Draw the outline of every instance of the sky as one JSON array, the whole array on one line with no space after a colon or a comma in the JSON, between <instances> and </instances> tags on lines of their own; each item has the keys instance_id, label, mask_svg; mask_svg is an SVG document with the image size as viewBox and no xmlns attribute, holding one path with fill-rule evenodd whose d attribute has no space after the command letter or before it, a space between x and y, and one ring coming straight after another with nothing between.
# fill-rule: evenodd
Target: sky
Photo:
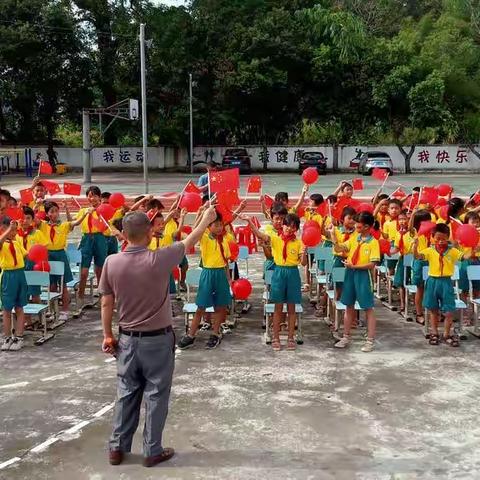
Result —
<instances>
[{"instance_id":1,"label":"sky","mask_svg":"<svg viewBox=\"0 0 480 480\"><path fill-rule=\"evenodd\" d=\"M177 6L184 5L186 2L186 0L153 0L154 3L163 4L171 6Z\"/></svg>"}]
</instances>

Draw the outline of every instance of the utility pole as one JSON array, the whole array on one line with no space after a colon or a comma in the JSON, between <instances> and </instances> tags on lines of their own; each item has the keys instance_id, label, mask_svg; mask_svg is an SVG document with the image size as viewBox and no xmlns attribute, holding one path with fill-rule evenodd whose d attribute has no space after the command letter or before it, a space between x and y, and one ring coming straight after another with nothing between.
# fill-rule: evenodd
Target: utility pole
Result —
<instances>
[{"instance_id":1,"label":"utility pole","mask_svg":"<svg viewBox=\"0 0 480 480\"><path fill-rule=\"evenodd\" d=\"M190 72L189 77L189 95L190 117L190 173L193 174L194 172L194 163L193 140L193 104L192 81L192 75Z\"/></svg>"},{"instance_id":2,"label":"utility pole","mask_svg":"<svg viewBox=\"0 0 480 480\"><path fill-rule=\"evenodd\" d=\"M142 121L143 164L144 187L146 195L149 191L148 178L148 155L147 118L146 95L146 77L145 54L145 24L141 23L140 26L140 49L141 71L141 99Z\"/></svg>"},{"instance_id":3,"label":"utility pole","mask_svg":"<svg viewBox=\"0 0 480 480\"><path fill-rule=\"evenodd\" d=\"M89 112L85 110L82 111L83 137L82 162L83 164L83 184L91 184L91 152L90 129L90 119Z\"/></svg>"}]
</instances>

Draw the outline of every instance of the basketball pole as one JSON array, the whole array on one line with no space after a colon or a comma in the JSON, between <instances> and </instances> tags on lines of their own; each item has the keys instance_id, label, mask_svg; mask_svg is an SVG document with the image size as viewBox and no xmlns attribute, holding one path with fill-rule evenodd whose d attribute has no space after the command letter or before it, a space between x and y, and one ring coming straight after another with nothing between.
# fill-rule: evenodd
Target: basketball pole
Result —
<instances>
[{"instance_id":1,"label":"basketball pole","mask_svg":"<svg viewBox=\"0 0 480 480\"><path fill-rule=\"evenodd\" d=\"M145 24L141 23L140 26L140 49L141 71L141 83L142 127L143 158L143 173L145 194L147 194L149 190L148 179L148 153L147 149L148 145L147 128L147 117L146 94L146 78L145 55Z\"/></svg>"},{"instance_id":2,"label":"basketball pole","mask_svg":"<svg viewBox=\"0 0 480 480\"><path fill-rule=\"evenodd\" d=\"M190 72L189 77L189 121L190 139L189 137L190 143L190 173L193 174L194 172L194 163L193 140L193 105L192 82L192 75Z\"/></svg>"}]
</instances>

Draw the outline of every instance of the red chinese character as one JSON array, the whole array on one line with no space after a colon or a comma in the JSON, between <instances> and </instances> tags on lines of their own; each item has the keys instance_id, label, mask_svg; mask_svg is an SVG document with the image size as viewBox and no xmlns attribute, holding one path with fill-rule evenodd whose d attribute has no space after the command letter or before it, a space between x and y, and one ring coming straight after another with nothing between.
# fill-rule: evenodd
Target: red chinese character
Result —
<instances>
[{"instance_id":1,"label":"red chinese character","mask_svg":"<svg viewBox=\"0 0 480 480\"><path fill-rule=\"evenodd\" d=\"M460 149L457 151L456 162L459 163L467 163L468 159L467 158L467 151L462 149Z\"/></svg>"},{"instance_id":2,"label":"red chinese character","mask_svg":"<svg viewBox=\"0 0 480 480\"><path fill-rule=\"evenodd\" d=\"M443 151L439 151L436 156L437 162L440 163L444 163L445 161L449 163L450 163L449 156L448 152L444 150Z\"/></svg>"}]
</instances>

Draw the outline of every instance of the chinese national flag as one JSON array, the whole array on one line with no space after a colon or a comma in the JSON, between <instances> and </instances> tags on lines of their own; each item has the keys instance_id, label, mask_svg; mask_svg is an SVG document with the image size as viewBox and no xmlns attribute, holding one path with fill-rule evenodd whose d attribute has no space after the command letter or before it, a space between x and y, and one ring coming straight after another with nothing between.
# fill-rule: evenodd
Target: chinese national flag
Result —
<instances>
[{"instance_id":1,"label":"chinese national flag","mask_svg":"<svg viewBox=\"0 0 480 480\"><path fill-rule=\"evenodd\" d=\"M217 192L216 195L217 203L224 206L228 208L239 205L240 201L237 190L227 190L229 191L225 191Z\"/></svg>"},{"instance_id":2,"label":"chinese national flag","mask_svg":"<svg viewBox=\"0 0 480 480\"><path fill-rule=\"evenodd\" d=\"M268 195L264 195L264 202L267 209L270 209L272 206L274 202L274 200Z\"/></svg>"},{"instance_id":3,"label":"chinese national flag","mask_svg":"<svg viewBox=\"0 0 480 480\"><path fill-rule=\"evenodd\" d=\"M52 167L51 166L49 162L45 161L40 161L39 164L39 175L45 174L43 175L49 175L53 173Z\"/></svg>"},{"instance_id":4,"label":"chinese national flag","mask_svg":"<svg viewBox=\"0 0 480 480\"><path fill-rule=\"evenodd\" d=\"M25 190L20 190L20 195L21 201L23 205L27 205L31 202L33 201L33 196L32 189L23 189Z\"/></svg>"},{"instance_id":5,"label":"chinese national flag","mask_svg":"<svg viewBox=\"0 0 480 480\"><path fill-rule=\"evenodd\" d=\"M63 186L63 192L68 195L72 195L77 196L81 194L81 186L80 184L70 183L65 182Z\"/></svg>"},{"instance_id":6,"label":"chinese national flag","mask_svg":"<svg viewBox=\"0 0 480 480\"><path fill-rule=\"evenodd\" d=\"M406 193L400 188L396 189L391 195L391 197L397 199L401 199L406 197Z\"/></svg>"},{"instance_id":7,"label":"chinese national flag","mask_svg":"<svg viewBox=\"0 0 480 480\"><path fill-rule=\"evenodd\" d=\"M44 180L42 180L42 184L43 184L50 195L55 195L55 194L60 192L61 190L59 184L55 182Z\"/></svg>"},{"instance_id":8,"label":"chinese national flag","mask_svg":"<svg viewBox=\"0 0 480 480\"><path fill-rule=\"evenodd\" d=\"M232 222L233 220L233 215L230 209L224 205L222 204L218 204L220 205L217 205L216 209L221 216L222 216L222 220L224 224L228 224Z\"/></svg>"},{"instance_id":9,"label":"chinese national flag","mask_svg":"<svg viewBox=\"0 0 480 480\"><path fill-rule=\"evenodd\" d=\"M352 184L354 190L359 191L364 189L363 181L364 180L356 178L358 179L353 179Z\"/></svg>"},{"instance_id":10,"label":"chinese national flag","mask_svg":"<svg viewBox=\"0 0 480 480\"><path fill-rule=\"evenodd\" d=\"M186 185L184 189L184 192L187 193L195 193L200 194L201 192L201 190L190 180Z\"/></svg>"},{"instance_id":11,"label":"chinese national flag","mask_svg":"<svg viewBox=\"0 0 480 480\"><path fill-rule=\"evenodd\" d=\"M18 207L11 207L6 210L5 215L11 219L12 220L19 221L23 220L24 216L22 208Z\"/></svg>"},{"instance_id":12,"label":"chinese national flag","mask_svg":"<svg viewBox=\"0 0 480 480\"><path fill-rule=\"evenodd\" d=\"M260 176L253 176L249 178L247 186L247 193L259 193L261 192L262 184L262 180Z\"/></svg>"},{"instance_id":13,"label":"chinese national flag","mask_svg":"<svg viewBox=\"0 0 480 480\"><path fill-rule=\"evenodd\" d=\"M378 168L374 168L372 172L372 177L378 180L383 181L387 179L389 175L388 171L387 170Z\"/></svg>"},{"instance_id":14,"label":"chinese national flag","mask_svg":"<svg viewBox=\"0 0 480 480\"><path fill-rule=\"evenodd\" d=\"M216 171L209 174L210 193L216 193L231 190L238 190L240 186L240 182L239 169L230 169L222 171Z\"/></svg>"}]
</instances>

